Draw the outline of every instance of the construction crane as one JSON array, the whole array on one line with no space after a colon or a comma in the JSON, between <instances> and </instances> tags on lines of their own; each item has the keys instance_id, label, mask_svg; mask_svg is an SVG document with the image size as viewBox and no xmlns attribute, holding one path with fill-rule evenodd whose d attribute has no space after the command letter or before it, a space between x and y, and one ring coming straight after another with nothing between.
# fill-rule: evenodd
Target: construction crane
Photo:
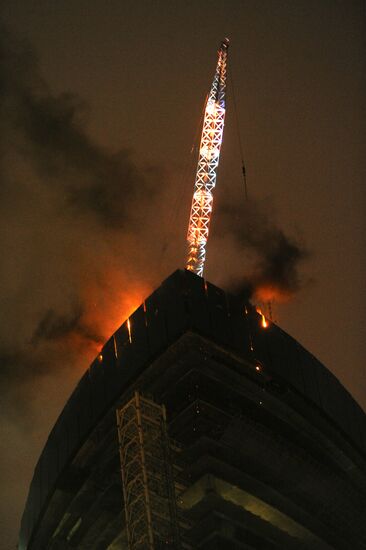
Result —
<instances>
[{"instance_id":1,"label":"construction crane","mask_svg":"<svg viewBox=\"0 0 366 550\"><path fill-rule=\"evenodd\" d=\"M216 176L219 159L224 127L225 111L226 72L229 40L224 38L219 48L217 65L211 89L206 102L203 126L191 210L187 236L188 248L188 256L186 268L200 276L203 276L207 242L213 202L213 190L216 184Z\"/></svg>"}]
</instances>

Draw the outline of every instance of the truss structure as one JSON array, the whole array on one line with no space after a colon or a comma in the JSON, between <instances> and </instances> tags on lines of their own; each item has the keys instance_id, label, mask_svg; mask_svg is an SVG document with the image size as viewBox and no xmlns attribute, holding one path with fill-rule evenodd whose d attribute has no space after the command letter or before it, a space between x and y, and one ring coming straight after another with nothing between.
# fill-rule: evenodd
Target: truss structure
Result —
<instances>
[{"instance_id":1,"label":"truss structure","mask_svg":"<svg viewBox=\"0 0 366 550\"><path fill-rule=\"evenodd\" d=\"M224 127L225 108L226 72L228 46L229 42L226 38L221 44L218 54L218 60L215 74L211 89L207 99L204 118L196 176L187 237L188 247L187 269L192 271L201 277L203 274L210 220L213 203L213 192L216 182L216 175L219 159Z\"/></svg>"},{"instance_id":2,"label":"truss structure","mask_svg":"<svg viewBox=\"0 0 366 550\"><path fill-rule=\"evenodd\" d=\"M159 405L135 392L134 397L125 405L116 411L119 442L127 534L129 550L156 550L161 548L180 549L180 544L174 483L170 454L169 440L167 435L165 407Z\"/></svg>"}]
</instances>

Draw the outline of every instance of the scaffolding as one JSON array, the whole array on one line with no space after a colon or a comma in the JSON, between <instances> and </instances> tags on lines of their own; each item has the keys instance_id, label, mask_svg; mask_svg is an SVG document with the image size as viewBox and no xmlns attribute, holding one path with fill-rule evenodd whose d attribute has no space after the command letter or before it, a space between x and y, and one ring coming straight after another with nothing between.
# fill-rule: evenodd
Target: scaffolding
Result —
<instances>
[{"instance_id":1,"label":"scaffolding","mask_svg":"<svg viewBox=\"0 0 366 550\"><path fill-rule=\"evenodd\" d=\"M169 440L167 432L165 407L157 404L153 401L142 396L139 392L135 392L133 398L121 408L116 410L119 442L122 479L125 508L126 526L129 550L136 550L181 549L180 542L172 462L171 461Z\"/></svg>"}]
</instances>

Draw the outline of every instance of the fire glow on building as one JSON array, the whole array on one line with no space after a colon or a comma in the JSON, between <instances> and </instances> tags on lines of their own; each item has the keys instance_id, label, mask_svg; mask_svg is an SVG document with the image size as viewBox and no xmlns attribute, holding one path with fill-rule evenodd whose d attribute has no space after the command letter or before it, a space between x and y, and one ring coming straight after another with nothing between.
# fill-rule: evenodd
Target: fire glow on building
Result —
<instances>
[{"instance_id":1,"label":"fire glow on building","mask_svg":"<svg viewBox=\"0 0 366 550\"><path fill-rule=\"evenodd\" d=\"M366 416L338 381L324 366L248 301L244 302L202 279L225 116L225 97L228 39L220 45L216 70L206 105L189 226L187 270L177 270L160 285L113 334L78 383L49 436L34 473L22 521L19 550L67 549L211 549L361 549L366 547L366 528L363 516L366 505Z\"/></svg>"}]
</instances>

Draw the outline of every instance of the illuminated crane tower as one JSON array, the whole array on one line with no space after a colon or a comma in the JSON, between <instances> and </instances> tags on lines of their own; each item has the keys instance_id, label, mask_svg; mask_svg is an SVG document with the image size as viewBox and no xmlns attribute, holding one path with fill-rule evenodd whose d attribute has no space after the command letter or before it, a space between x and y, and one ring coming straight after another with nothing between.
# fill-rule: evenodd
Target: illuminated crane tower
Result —
<instances>
[{"instance_id":1,"label":"illuminated crane tower","mask_svg":"<svg viewBox=\"0 0 366 550\"><path fill-rule=\"evenodd\" d=\"M205 111L194 190L187 237L189 252L188 250L187 269L202 277L203 274L210 220L213 202L213 192L216 182L216 172L218 166L224 126L225 109L226 70L229 40L224 39L218 52L218 60L215 74L210 92L208 96Z\"/></svg>"}]
</instances>

